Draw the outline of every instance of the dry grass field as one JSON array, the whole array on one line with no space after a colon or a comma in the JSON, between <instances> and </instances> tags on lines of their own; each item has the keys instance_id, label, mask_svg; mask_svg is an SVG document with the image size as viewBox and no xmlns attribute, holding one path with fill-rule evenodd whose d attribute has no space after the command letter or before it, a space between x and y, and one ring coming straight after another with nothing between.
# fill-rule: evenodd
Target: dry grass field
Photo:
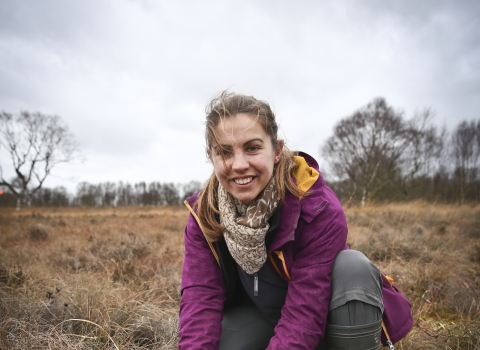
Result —
<instances>
[{"instance_id":1,"label":"dry grass field","mask_svg":"<svg viewBox=\"0 0 480 350\"><path fill-rule=\"evenodd\" d=\"M0 349L175 349L177 342L179 290L182 260L182 235L188 212L183 208L159 207L128 208L28 208L18 211L2 208L0 212ZM414 328L406 338L396 345L397 349L480 349L480 206L435 205L419 202L404 204L393 204L346 208L350 232L348 243L351 247L362 251L386 273L394 278L396 284L412 302L415 321Z\"/></svg>"}]
</instances>

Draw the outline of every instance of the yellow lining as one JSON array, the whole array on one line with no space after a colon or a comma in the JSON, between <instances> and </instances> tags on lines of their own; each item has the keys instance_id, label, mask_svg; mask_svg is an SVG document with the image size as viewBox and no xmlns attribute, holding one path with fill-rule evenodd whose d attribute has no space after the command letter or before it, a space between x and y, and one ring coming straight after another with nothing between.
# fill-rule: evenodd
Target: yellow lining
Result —
<instances>
[{"instance_id":1,"label":"yellow lining","mask_svg":"<svg viewBox=\"0 0 480 350\"><path fill-rule=\"evenodd\" d=\"M298 188L306 193L317 180L319 176L319 172L315 169L309 166L304 158L300 156L294 156L294 160L298 168L294 172L294 176L296 180Z\"/></svg>"},{"instance_id":2,"label":"yellow lining","mask_svg":"<svg viewBox=\"0 0 480 350\"><path fill-rule=\"evenodd\" d=\"M291 279L290 275L287 269L285 261L284 256L282 251L274 251L282 262L282 263L284 270L285 273L289 281Z\"/></svg>"},{"instance_id":3,"label":"yellow lining","mask_svg":"<svg viewBox=\"0 0 480 350\"><path fill-rule=\"evenodd\" d=\"M393 285L393 278L392 278L389 276L385 275L385 277L388 281L390 284L391 285Z\"/></svg>"},{"instance_id":4,"label":"yellow lining","mask_svg":"<svg viewBox=\"0 0 480 350\"><path fill-rule=\"evenodd\" d=\"M269 258L270 260L275 269L279 275L280 277L281 275L281 274L276 264L272 255L271 253L269 256Z\"/></svg>"},{"instance_id":5,"label":"yellow lining","mask_svg":"<svg viewBox=\"0 0 480 350\"><path fill-rule=\"evenodd\" d=\"M220 261L218 256L212 244L208 239L206 235L205 235L199 219L197 215L186 200L184 203L187 207L191 214L193 215L197 222L202 232L203 233L208 244L219 266L220 266Z\"/></svg>"},{"instance_id":6,"label":"yellow lining","mask_svg":"<svg viewBox=\"0 0 480 350\"><path fill-rule=\"evenodd\" d=\"M394 282L394 281L392 277L389 276L382 272L381 273L387 280L390 284L392 287Z\"/></svg>"}]
</instances>

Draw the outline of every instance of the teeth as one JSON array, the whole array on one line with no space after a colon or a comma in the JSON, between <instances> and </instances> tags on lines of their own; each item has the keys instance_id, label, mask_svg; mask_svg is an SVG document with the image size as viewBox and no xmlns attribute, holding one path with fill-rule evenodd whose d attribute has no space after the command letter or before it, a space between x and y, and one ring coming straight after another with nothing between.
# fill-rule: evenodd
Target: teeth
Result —
<instances>
[{"instance_id":1,"label":"teeth","mask_svg":"<svg viewBox=\"0 0 480 350\"><path fill-rule=\"evenodd\" d=\"M235 182L236 183L241 185L246 184L252 181L253 178L251 177L247 177L249 178L240 179L236 179L234 180Z\"/></svg>"}]
</instances>

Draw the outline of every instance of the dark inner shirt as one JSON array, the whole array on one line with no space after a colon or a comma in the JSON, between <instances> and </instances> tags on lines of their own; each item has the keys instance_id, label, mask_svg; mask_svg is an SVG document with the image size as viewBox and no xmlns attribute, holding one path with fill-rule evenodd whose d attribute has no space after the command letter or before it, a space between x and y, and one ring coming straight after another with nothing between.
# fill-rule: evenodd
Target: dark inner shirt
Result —
<instances>
[{"instance_id":1,"label":"dark inner shirt","mask_svg":"<svg viewBox=\"0 0 480 350\"><path fill-rule=\"evenodd\" d=\"M272 270L269 264L265 263L262 267L256 274L258 277L258 295L254 297L254 281L255 275L248 275L237 263L237 268L241 282L247 294L264 317L274 326L277 324L281 316L281 309L285 303L288 287L288 283L281 278L276 271ZM278 226L280 221L281 209L279 205L269 221L270 226L265 237L267 249L270 244Z\"/></svg>"}]
</instances>

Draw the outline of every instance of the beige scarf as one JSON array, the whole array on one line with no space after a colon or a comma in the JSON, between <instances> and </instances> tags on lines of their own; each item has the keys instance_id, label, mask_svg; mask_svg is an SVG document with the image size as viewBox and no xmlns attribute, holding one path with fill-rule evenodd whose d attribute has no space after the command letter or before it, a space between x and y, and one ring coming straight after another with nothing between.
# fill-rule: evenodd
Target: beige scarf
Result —
<instances>
[{"instance_id":1,"label":"beige scarf","mask_svg":"<svg viewBox=\"0 0 480 350\"><path fill-rule=\"evenodd\" d=\"M268 221L277 207L279 202L279 197L275 185L275 181L273 176L259 197L247 206L229 194L219 183L218 190L220 217L220 222L226 229L224 236L227 246L232 256L242 269L249 274L254 274L262 267L267 258L265 242L265 236L269 226Z\"/></svg>"}]
</instances>

